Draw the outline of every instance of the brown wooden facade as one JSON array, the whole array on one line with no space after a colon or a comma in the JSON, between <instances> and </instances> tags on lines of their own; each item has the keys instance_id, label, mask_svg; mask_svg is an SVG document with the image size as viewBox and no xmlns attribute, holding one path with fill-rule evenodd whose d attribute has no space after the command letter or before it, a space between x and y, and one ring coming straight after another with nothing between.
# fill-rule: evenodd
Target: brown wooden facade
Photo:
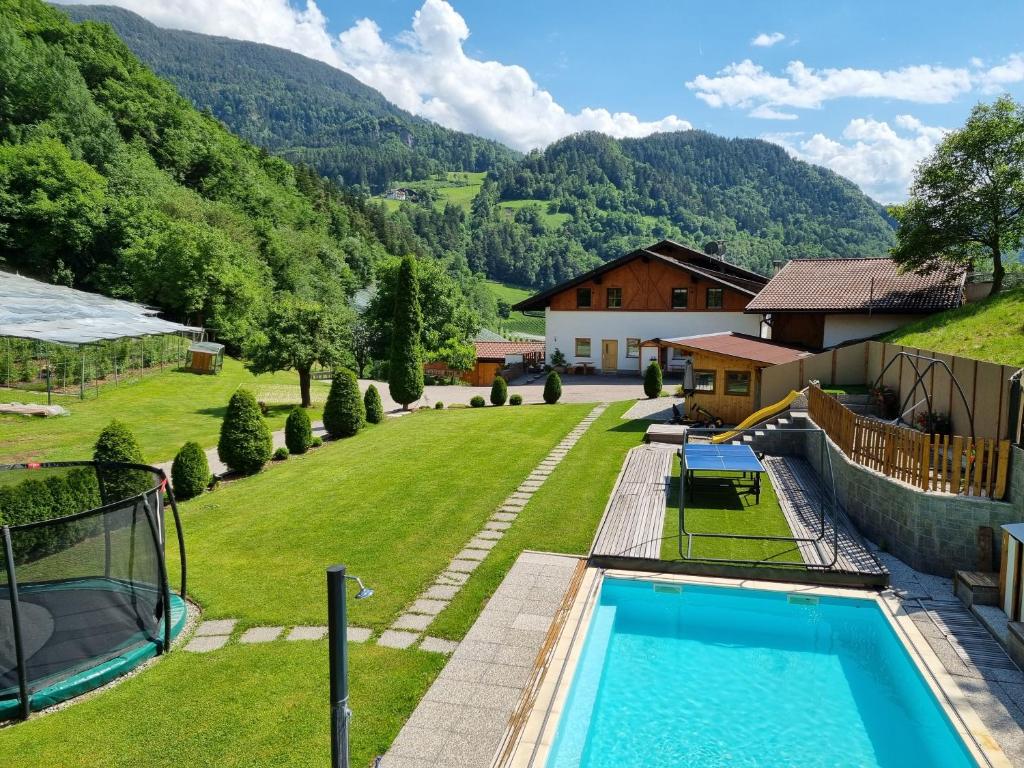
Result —
<instances>
[{"instance_id":1,"label":"brown wooden facade","mask_svg":"<svg viewBox=\"0 0 1024 768\"><path fill-rule=\"evenodd\" d=\"M742 312L750 301L751 295L708 278L691 273L662 259L640 256L593 278L567 287L549 298L549 305L552 311L655 311L702 312L709 311ZM686 308L673 306L674 289L686 289ZM589 291L590 306L580 306L581 291ZM713 305L716 296L720 296L720 306L709 308L709 288Z\"/></svg>"},{"instance_id":2,"label":"brown wooden facade","mask_svg":"<svg viewBox=\"0 0 1024 768\"><path fill-rule=\"evenodd\" d=\"M698 391L688 398L688 404L697 405L720 419L726 424L737 424L757 409L760 373L764 365L750 361L699 350L695 350L691 354L696 382L701 383L703 375L714 374L713 390L709 391ZM730 386L735 392L738 383L746 379L746 394L731 394L726 390ZM672 351L664 348L661 352L667 356Z\"/></svg>"},{"instance_id":3,"label":"brown wooden facade","mask_svg":"<svg viewBox=\"0 0 1024 768\"><path fill-rule=\"evenodd\" d=\"M802 346L811 349L822 349L824 344L825 318L824 313L787 313L781 312L772 314L772 340L782 343Z\"/></svg>"}]
</instances>

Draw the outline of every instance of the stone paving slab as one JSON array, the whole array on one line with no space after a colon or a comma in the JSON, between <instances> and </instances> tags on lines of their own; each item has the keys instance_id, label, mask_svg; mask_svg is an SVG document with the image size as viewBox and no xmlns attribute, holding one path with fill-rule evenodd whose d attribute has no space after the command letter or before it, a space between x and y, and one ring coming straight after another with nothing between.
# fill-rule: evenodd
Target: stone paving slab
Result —
<instances>
[{"instance_id":1,"label":"stone paving slab","mask_svg":"<svg viewBox=\"0 0 1024 768\"><path fill-rule=\"evenodd\" d=\"M453 641L428 636L424 638L419 648L424 651L447 654L453 653L458 647L458 643Z\"/></svg>"},{"instance_id":2,"label":"stone paving slab","mask_svg":"<svg viewBox=\"0 0 1024 768\"><path fill-rule=\"evenodd\" d=\"M480 561L484 559L488 553L484 550L469 548L467 548L460 551L456 557L460 559L471 560L476 560Z\"/></svg>"},{"instance_id":3,"label":"stone paving slab","mask_svg":"<svg viewBox=\"0 0 1024 768\"><path fill-rule=\"evenodd\" d=\"M456 559L451 562L449 566L450 570L455 572L468 574L475 570L479 565L481 561L471 560L464 560Z\"/></svg>"},{"instance_id":4,"label":"stone paving slab","mask_svg":"<svg viewBox=\"0 0 1024 768\"><path fill-rule=\"evenodd\" d=\"M279 638L285 629L280 626L259 626L247 629L240 637L238 642L250 644L270 642Z\"/></svg>"},{"instance_id":5,"label":"stone paving slab","mask_svg":"<svg viewBox=\"0 0 1024 768\"><path fill-rule=\"evenodd\" d=\"M462 642L452 650L448 664L431 686L383 759L380 768L418 768L422 765L488 768L505 732L509 718L532 677L534 662L546 636L547 626L541 631L534 629L542 619L535 605L550 605L554 582L561 582L563 597L578 561L575 557L551 554L522 553L499 586ZM419 647L430 651L436 638L426 638ZM502 628L518 621L530 626L522 629Z\"/></svg>"},{"instance_id":6,"label":"stone paving slab","mask_svg":"<svg viewBox=\"0 0 1024 768\"><path fill-rule=\"evenodd\" d=\"M503 512L499 511L492 514L491 519L495 521L510 522L516 519L518 513L510 512Z\"/></svg>"},{"instance_id":7,"label":"stone paving slab","mask_svg":"<svg viewBox=\"0 0 1024 768\"><path fill-rule=\"evenodd\" d=\"M229 635L205 635L193 637L185 647L184 650L197 653L203 653L213 651L221 648L225 646L229 639Z\"/></svg>"},{"instance_id":8,"label":"stone paving slab","mask_svg":"<svg viewBox=\"0 0 1024 768\"><path fill-rule=\"evenodd\" d=\"M383 632L377 642L381 646L400 649L404 649L409 647L419 638L419 634L415 632L395 630L390 629Z\"/></svg>"},{"instance_id":9,"label":"stone paving slab","mask_svg":"<svg viewBox=\"0 0 1024 768\"><path fill-rule=\"evenodd\" d=\"M502 538L504 534L501 530L492 530L488 528L483 529L476 534L476 538L481 539L496 541Z\"/></svg>"},{"instance_id":10,"label":"stone paving slab","mask_svg":"<svg viewBox=\"0 0 1024 768\"><path fill-rule=\"evenodd\" d=\"M423 631L427 628L434 618L432 615L407 613L398 617L392 625L392 629L401 630Z\"/></svg>"},{"instance_id":11,"label":"stone paving slab","mask_svg":"<svg viewBox=\"0 0 1024 768\"><path fill-rule=\"evenodd\" d=\"M225 619L221 620L211 620L201 622L193 634L197 637L203 636L224 635L230 635L234 630L238 620L230 619Z\"/></svg>"},{"instance_id":12,"label":"stone paving slab","mask_svg":"<svg viewBox=\"0 0 1024 768\"><path fill-rule=\"evenodd\" d=\"M434 584L423 592L423 597L430 599L445 600L450 600L454 598L459 591L459 587L455 585L439 584Z\"/></svg>"},{"instance_id":13,"label":"stone paving slab","mask_svg":"<svg viewBox=\"0 0 1024 768\"><path fill-rule=\"evenodd\" d=\"M328 626L296 626L291 629L286 639L290 641L312 640L318 640L326 638L328 634ZM350 636L353 628L349 627Z\"/></svg>"},{"instance_id":14,"label":"stone paving slab","mask_svg":"<svg viewBox=\"0 0 1024 768\"><path fill-rule=\"evenodd\" d=\"M467 548L490 550L497 544L497 540L486 538L482 538L478 536L473 538L467 545Z\"/></svg>"},{"instance_id":15,"label":"stone paving slab","mask_svg":"<svg viewBox=\"0 0 1024 768\"><path fill-rule=\"evenodd\" d=\"M412 605L409 610L412 612L434 616L440 613L448 605L447 601L443 600L423 598L418 598Z\"/></svg>"},{"instance_id":16,"label":"stone paving slab","mask_svg":"<svg viewBox=\"0 0 1024 768\"><path fill-rule=\"evenodd\" d=\"M507 521L491 520L485 523L484 528L488 530L504 531L511 527L511 523Z\"/></svg>"},{"instance_id":17,"label":"stone paving slab","mask_svg":"<svg viewBox=\"0 0 1024 768\"><path fill-rule=\"evenodd\" d=\"M372 630L368 628L357 627L349 626L347 630L347 637L350 642L359 643L363 643L368 641L372 635Z\"/></svg>"}]
</instances>

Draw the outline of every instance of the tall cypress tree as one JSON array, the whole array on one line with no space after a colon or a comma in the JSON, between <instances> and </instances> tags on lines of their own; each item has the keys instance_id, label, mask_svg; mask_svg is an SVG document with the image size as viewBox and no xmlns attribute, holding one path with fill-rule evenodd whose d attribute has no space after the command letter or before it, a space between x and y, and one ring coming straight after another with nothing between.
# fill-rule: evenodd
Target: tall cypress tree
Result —
<instances>
[{"instance_id":1,"label":"tall cypress tree","mask_svg":"<svg viewBox=\"0 0 1024 768\"><path fill-rule=\"evenodd\" d=\"M401 404L407 410L410 403L414 402L422 396L424 385L420 343L422 319L419 297L419 287L416 272L416 262L412 256L405 256L400 266L395 294L394 317L392 332L392 344L389 371L389 391L393 400Z\"/></svg>"}]
</instances>

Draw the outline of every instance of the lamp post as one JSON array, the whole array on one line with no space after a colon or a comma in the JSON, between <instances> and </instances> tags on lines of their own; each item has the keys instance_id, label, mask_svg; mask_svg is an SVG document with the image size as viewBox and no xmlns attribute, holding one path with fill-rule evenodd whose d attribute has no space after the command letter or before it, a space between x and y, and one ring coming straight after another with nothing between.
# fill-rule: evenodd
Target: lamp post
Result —
<instances>
[{"instance_id":1,"label":"lamp post","mask_svg":"<svg viewBox=\"0 0 1024 768\"><path fill-rule=\"evenodd\" d=\"M346 580L353 580L360 586L355 599L364 599L372 596L373 590L366 587L358 577L347 575L345 565L336 565L327 568L329 651L331 716L331 738L332 768L349 768L349 741L348 734L351 711L348 707L349 697L346 598Z\"/></svg>"}]
</instances>

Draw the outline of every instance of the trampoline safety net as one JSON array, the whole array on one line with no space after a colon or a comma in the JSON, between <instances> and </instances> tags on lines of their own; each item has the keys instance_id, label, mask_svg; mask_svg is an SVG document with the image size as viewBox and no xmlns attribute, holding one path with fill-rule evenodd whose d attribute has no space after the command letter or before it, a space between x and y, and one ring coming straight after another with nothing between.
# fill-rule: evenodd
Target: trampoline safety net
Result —
<instances>
[{"instance_id":1,"label":"trampoline safety net","mask_svg":"<svg viewBox=\"0 0 1024 768\"><path fill-rule=\"evenodd\" d=\"M45 479L28 481L49 487L47 499L60 508L60 490L79 486L80 496L95 498L97 508L39 522L17 524L18 510L0 509L6 523L4 547L0 548L0 701L20 698L20 678L15 629L20 626L21 649L29 693L121 655L145 643L163 643L161 623L165 616L166 576L163 566L163 476L137 469L85 466L65 467L46 465ZM25 517L33 496L31 489L14 497ZM11 481L11 473L0 473L0 480ZM0 490L15 485L6 481ZM63 501L74 506L74 497ZM109 501L120 495L125 501Z\"/></svg>"}]
</instances>

